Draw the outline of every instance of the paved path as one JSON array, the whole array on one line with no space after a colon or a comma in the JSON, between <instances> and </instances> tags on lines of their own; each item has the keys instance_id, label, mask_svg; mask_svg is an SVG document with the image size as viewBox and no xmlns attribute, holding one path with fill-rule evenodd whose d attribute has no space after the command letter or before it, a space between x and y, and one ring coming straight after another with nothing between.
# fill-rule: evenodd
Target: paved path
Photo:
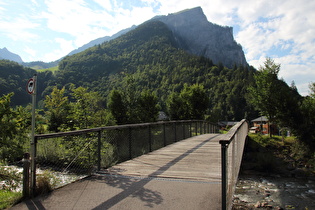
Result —
<instances>
[{"instance_id":1,"label":"paved path","mask_svg":"<svg viewBox=\"0 0 315 210\"><path fill-rule=\"evenodd\" d=\"M109 169L82 180L58 189L47 195L38 197L16 205L12 209L101 209L177 209L187 209L191 210L196 209L207 209L212 210L221 209L220 145L218 142L221 136L217 134L206 134L187 139L168 146L153 152L119 164Z\"/></svg>"}]
</instances>

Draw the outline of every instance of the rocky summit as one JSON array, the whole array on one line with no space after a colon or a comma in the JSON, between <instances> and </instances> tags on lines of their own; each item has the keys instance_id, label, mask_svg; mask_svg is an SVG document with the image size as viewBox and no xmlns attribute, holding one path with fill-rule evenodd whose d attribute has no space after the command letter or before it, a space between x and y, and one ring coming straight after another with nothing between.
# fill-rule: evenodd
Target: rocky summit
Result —
<instances>
[{"instance_id":1,"label":"rocky summit","mask_svg":"<svg viewBox=\"0 0 315 210\"><path fill-rule=\"evenodd\" d=\"M11 52L6 48L1 49L0 47L0 59L2 59L11 60L16 62L21 63L23 62L20 56Z\"/></svg>"},{"instance_id":2,"label":"rocky summit","mask_svg":"<svg viewBox=\"0 0 315 210\"><path fill-rule=\"evenodd\" d=\"M201 7L197 7L195 8L186 10L176 13L170 14L166 16L158 16L152 19L155 20L159 20L166 24L172 31L180 46L192 54L209 58L216 64L222 63L225 66L231 68L235 65L248 65L246 61L244 53L241 46L234 40L232 27L225 26L225 27L214 24L208 21Z\"/></svg>"}]
</instances>

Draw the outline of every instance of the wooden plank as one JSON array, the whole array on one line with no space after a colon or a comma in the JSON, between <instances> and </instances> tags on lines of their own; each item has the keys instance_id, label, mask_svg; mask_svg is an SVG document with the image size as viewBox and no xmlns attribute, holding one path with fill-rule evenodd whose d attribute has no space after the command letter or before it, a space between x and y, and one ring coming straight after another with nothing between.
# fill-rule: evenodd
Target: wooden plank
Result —
<instances>
[{"instance_id":1,"label":"wooden plank","mask_svg":"<svg viewBox=\"0 0 315 210\"><path fill-rule=\"evenodd\" d=\"M204 135L197 136L169 145L168 146L150 153L116 165L102 172L104 173L114 175L148 177L180 179L215 181L221 181L221 153L219 141L222 137L220 134L206 134Z\"/></svg>"}]
</instances>

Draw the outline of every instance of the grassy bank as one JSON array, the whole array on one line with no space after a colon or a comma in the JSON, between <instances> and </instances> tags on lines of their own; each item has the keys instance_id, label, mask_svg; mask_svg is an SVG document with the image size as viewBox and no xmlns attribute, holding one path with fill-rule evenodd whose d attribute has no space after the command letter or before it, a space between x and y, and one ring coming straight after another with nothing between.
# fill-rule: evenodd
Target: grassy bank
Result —
<instances>
[{"instance_id":1,"label":"grassy bank","mask_svg":"<svg viewBox=\"0 0 315 210\"><path fill-rule=\"evenodd\" d=\"M22 195L20 192L14 192L7 190L0 190L0 209L6 209L10 207L14 204L19 200L21 199Z\"/></svg>"},{"instance_id":2,"label":"grassy bank","mask_svg":"<svg viewBox=\"0 0 315 210\"><path fill-rule=\"evenodd\" d=\"M241 173L257 173L276 174L280 174L284 176L313 176L315 173L315 152L309 150L309 148L294 137L287 137L275 136L271 137L257 134L249 134L249 137L246 143L242 165L241 169Z\"/></svg>"},{"instance_id":3,"label":"grassy bank","mask_svg":"<svg viewBox=\"0 0 315 210\"><path fill-rule=\"evenodd\" d=\"M5 166L1 162L0 169L0 209L5 209L10 207L22 198L22 193L17 190L22 179L22 177L21 172L20 172L13 167L9 167Z\"/></svg>"}]
</instances>

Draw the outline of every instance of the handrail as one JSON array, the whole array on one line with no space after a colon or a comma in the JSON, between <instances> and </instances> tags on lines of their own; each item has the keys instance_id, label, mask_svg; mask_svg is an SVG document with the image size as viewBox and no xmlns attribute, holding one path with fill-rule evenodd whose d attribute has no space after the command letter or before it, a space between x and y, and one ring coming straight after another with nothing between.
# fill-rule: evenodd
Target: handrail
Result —
<instances>
[{"instance_id":1,"label":"handrail","mask_svg":"<svg viewBox=\"0 0 315 210\"><path fill-rule=\"evenodd\" d=\"M228 133L225 134L222 140L219 141L220 144L227 144L232 143L230 142L234 139L233 138L236 134L243 124L243 123L247 122L246 119L244 119L234 125L228 132Z\"/></svg>"},{"instance_id":2,"label":"handrail","mask_svg":"<svg viewBox=\"0 0 315 210\"><path fill-rule=\"evenodd\" d=\"M202 122L206 122L202 120L179 120L177 121L163 121L150 123L132 124L119 125L111 126L99 127L95 128L85 129L70 131L54 133L43 134L39 134L35 135L35 139L37 140L41 139L45 139L58 137L67 136L79 135L92 132L97 132L105 130L109 130L122 129L137 127L146 127L152 125L170 124L177 123L185 123ZM214 123L210 122L207 123L215 125Z\"/></svg>"},{"instance_id":3,"label":"handrail","mask_svg":"<svg viewBox=\"0 0 315 210\"><path fill-rule=\"evenodd\" d=\"M243 120L234 125L229 131L228 133L223 136L222 140L218 141L221 145L221 158L222 180L222 210L231 209L232 207L232 198L235 188L236 182L238 175L240 167L243 152L245 141L248 131L248 123L244 118ZM232 146L229 148L230 144Z\"/></svg>"}]
</instances>

